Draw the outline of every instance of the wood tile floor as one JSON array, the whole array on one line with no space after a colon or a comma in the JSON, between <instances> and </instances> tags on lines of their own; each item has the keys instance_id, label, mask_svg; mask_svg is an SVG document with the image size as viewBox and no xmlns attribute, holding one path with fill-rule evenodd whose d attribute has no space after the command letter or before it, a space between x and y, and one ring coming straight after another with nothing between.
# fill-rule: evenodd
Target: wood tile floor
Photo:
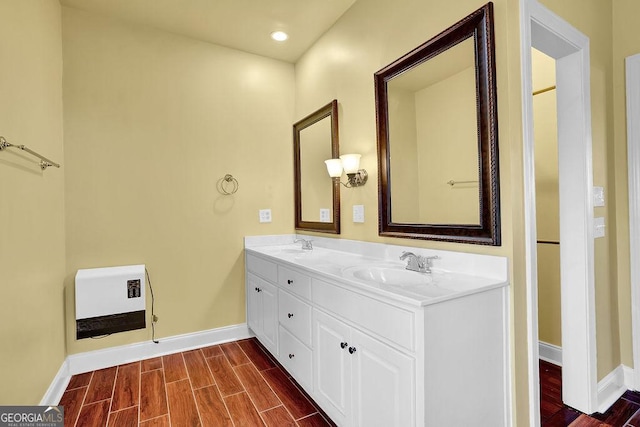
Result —
<instances>
[{"instance_id":1,"label":"wood tile floor","mask_svg":"<svg viewBox=\"0 0 640 427\"><path fill-rule=\"evenodd\" d=\"M334 426L288 375L264 350L257 340L252 338L103 369L73 376L60 402L64 406L66 427L104 426L115 427L142 426L148 427L155 426L193 427L198 426L287 426L314 427Z\"/></svg>"},{"instance_id":2,"label":"wood tile floor","mask_svg":"<svg viewBox=\"0 0 640 427\"><path fill-rule=\"evenodd\" d=\"M633 427L640 427L640 393L628 391L607 411L603 414L597 413L590 416L581 413L563 404L561 396L562 392L562 376L561 367L552 364L541 360L540 365L541 423L542 427Z\"/></svg>"}]
</instances>

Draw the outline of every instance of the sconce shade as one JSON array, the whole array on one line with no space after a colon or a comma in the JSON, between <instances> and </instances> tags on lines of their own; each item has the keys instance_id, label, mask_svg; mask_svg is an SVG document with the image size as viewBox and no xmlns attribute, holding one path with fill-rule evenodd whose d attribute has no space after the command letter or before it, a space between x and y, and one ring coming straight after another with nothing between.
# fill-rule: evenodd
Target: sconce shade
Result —
<instances>
[{"instance_id":1,"label":"sconce shade","mask_svg":"<svg viewBox=\"0 0 640 427\"><path fill-rule=\"evenodd\" d=\"M325 162L329 176L333 178L337 178L341 177L343 168L342 165L342 161L339 159L330 159L325 161Z\"/></svg>"},{"instance_id":2,"label":"sconce shade","mask_svg":"<svg viewBox=\"0 0 640 427\"><path fill-rule=\"evenodd\" d=\"M346 174L352 174L357 172L359 168L360 159L361 155L359 154L346 154L340 156L340 160L342 161L342 165Z\"/></svg>"}]
</instances>

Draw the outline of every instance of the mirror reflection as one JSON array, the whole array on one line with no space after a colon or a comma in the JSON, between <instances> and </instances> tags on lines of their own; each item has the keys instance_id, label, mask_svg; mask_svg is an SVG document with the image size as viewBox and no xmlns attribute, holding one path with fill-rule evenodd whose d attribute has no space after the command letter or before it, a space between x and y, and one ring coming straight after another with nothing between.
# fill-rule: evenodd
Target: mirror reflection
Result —
<instances>
[{"instance_id":1,"label":"mirror reflection","mask_svg":"<svg viewBox=\"0 0 640 427\"><path fill-rule=\"evenodd\" d=\"M327 178L327 174L324 159L331 158L332 154L330 141L331 137L331 117L327 117L300 131L300 157L302 220L306 222L330 222L333 215L332 196L332 180Z\"/></svg>"},{"instance_id":2,"label":"mirror reflection","mask_svg":"<svg viewBox=\"0 0 640 427\"><path fill-rule=\"evenodd\" d=\"M479 178L476 107L475 63L474 38L469 38L450 49L392 79L387 83L388 101L388 126L390 136L389 145L392 221L401 223L460 224L480 224Z\"/></svg>"},{"instance_id":3,"label":"mirror reflection","mask_svg":"<svg viewBox=\"0 0 640 427\"><path fill-rule=\"evenodd\" d=\"M295 227L299 230L315 231L340 234L339 192L339 183L333 180L328 176L324 161L329 158L335 158L339 155L337 99L333 101L294 124L294 158L295 208Z\"/></svg>"}]
</instances>

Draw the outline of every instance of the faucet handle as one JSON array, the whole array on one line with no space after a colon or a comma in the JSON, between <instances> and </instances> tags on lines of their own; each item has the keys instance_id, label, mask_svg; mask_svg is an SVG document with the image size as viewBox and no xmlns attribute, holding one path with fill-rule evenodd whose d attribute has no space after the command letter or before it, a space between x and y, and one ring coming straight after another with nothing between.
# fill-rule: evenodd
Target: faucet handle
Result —
<instances>
[{"instance_id":1,"label":"faucet handle","mask_svg":"<svg viewBox=\"0 0 640 427\"><path fill-rule=\"evenodd\" d=\"M426 272L431 272L431 268L433 267L433 260L438 259L440 259L440 257L436 255L432 256L425 256L421 257L421 261L423 261L423 265Z\"/></svg>"},{"instance_id":2,"label":"faucet handle","mask_svg":"<svg viewBox=\"0 0 640 427\"><path fill-rule=\"evenodd\" d=\"M312 240L308 240L301 238L294 240L294 243L302 242L302 249L305 250L312 250L313 248L312 244Z\"/></svg>"},{"instance_id":3,"label":"faucet handle","mask_svg":"<svg viewBox=\"0 0 640 427\"><path fill-rule=\"evenodd\" d=\"M431 273L432 261L435 259L439 259L440 257L436 255L434 256L427 256L417 255L412 252L403 251L401 257L400 255L400 260L404 260L407 259L407 264L406 269L425 273Z\"/></svg>"}]
</instances>

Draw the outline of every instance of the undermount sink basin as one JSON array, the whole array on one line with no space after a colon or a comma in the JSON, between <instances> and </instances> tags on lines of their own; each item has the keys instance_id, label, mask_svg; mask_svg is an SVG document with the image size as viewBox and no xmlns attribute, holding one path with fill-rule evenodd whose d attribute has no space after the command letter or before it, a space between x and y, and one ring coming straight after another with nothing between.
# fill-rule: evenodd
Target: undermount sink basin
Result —
<instances>
[{"instance_id":1,"label":"undermount sink basin","mask_svg":"<svg viewBox=\"0 0 640 427\"><path fill-rule=\"evenodd\" d=\"M276 255L281 256L285 259L291 260L302 265L312 266L323 265L331 261L325 252L315 249L311 250L301 249L298 245L298 247L291 246L286 248L279 248L273 253Z\"/></svg>"},{"instance_id":2,"label":"undermount sink basin","mask_svg":"<svg viewBox=\"0 0 640 427\"><path fill-rule=\"evenodd\" d=\"M269 252L275 255L291 256L304 255L311 255L315 252L312 250L304 250L298 245L288 245L288 247L281 247L269 248Z\"/></svg>"},{"instance_id":3,"label":"undermount sink basin","mask_svg":"<svg viewBox=\"0 0 640 427\"><path fill-rule=\"evenodd\" d=\"M342 270L342 277L362 282L373 283L377 284L380 288L389 287L393 287L404 294L417 295L415 296L430 298L437 298L452 294L454 291L443 285L439 282L444 278L440 275L435 278L430 274L406 270L403 265L384 265L353 266Z\"/></svg>"},{"instance_id":4,"label":"undermount sink basin","mask_svg":"<svg viewBox=\"0 0 640 427\"><path fill-rule=\"evenodd\" d=\"M280 251L283 253L293 254L297 254L312 253L312 251L310 250L305 250L298 248L299 249L293 248L289 248L287 249L281 249Z\"/></svg>"},{"instance_id":5,"label":"undermount sink basin","mask_svg":"<svg viewBox=\"0 0 640 427\"><path fill-rule=\"evenodd\" d=\"M351 276L357 279L375 282L388 285L401 286L407 286L426 285L434 283L431 275L407 270L401 267L377 267L371 266L369 267L355 267L345 270L346 275Z\"/></svg>"}]
</instances>

